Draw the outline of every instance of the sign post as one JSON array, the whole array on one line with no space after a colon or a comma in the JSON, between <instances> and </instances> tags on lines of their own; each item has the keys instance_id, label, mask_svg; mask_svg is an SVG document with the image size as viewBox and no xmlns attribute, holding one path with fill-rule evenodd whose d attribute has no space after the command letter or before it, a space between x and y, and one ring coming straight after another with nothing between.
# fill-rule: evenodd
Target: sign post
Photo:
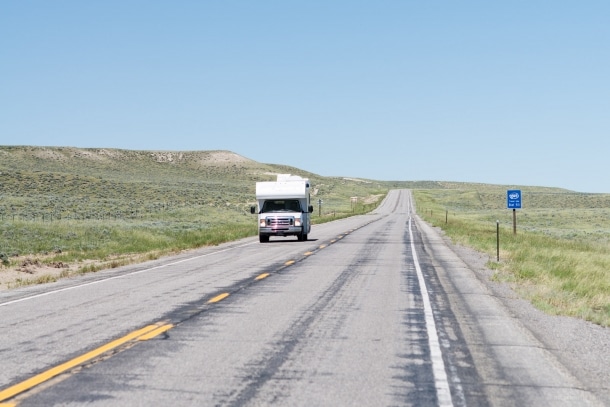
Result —
<instances>
[{"instance_id":1,"label":"sign post","mask_svg":"<svg viewBox=\"0 0 610 407\"><path fill-rule=\"evenodd\" d=\"M521 190L507 190L507 208L513 210L513 234L516 234L516 209L521 209L522 205L522 197Z\"/></svg>"}]
</instances>

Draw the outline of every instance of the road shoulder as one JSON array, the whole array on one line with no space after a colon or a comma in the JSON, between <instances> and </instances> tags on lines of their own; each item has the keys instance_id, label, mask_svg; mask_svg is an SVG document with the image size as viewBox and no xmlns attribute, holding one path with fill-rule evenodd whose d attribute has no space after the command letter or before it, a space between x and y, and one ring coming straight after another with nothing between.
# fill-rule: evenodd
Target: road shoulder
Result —
<instances>
[{"instance_id":1,"label":"road shoulder","mask_svg":"<svg viewBox=\"0 0 610 407\"><path fill-rule=\"evenodd\" d=\"M461 261L465 263L477 279L495 299L505 307L509 315L520 323L575 379L589 392L594 394L603 405L610 405L610 329L580 319L560 316L548 315L534 307L530 302L520 297L510 284L497 282L492 280L494 272L487 267L489 257L470 248L454 244L440 229L424 224L444 241L446 245ZM425 223L420 220L420 224Z\"/></svg>"}]
</instances>

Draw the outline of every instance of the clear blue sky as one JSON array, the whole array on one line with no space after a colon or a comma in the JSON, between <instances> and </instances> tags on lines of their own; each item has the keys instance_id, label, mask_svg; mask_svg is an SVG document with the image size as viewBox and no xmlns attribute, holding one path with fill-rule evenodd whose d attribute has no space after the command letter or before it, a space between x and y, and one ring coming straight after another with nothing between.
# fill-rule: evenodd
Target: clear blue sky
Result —
<instances>
[{"instance_id":1,"label":"clear blue sky","mask_svg":"<svg viewBox=\"0 0 610 407\"><path fill-rule=\"evenodd\" d=\"M290 165L325 176L361 177L382 180L435 180L560 187L583 192L610 192L610 0L538 1L383 1L288 1L22 0L1 0L0 5L0 145L101 147L143 150L230 150L259 162Z\"/></svg>"}]
</instances>

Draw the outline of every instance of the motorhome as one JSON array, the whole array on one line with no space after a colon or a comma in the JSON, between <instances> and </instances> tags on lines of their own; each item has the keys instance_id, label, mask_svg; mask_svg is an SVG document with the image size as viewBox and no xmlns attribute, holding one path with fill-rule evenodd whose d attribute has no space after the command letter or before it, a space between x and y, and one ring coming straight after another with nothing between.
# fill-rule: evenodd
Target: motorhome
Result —
<instances>
[{"instance_id":1,"label":"motorhome","mask_svg":"<svg viewBox=\"0 0 610 407\"><path fill-rule=\"evenodd\" d=\"M311 227L311 215L314 207L310 204L310 180L299 176L287 174L278 174L276 181L256 182L256 194L257 206L251 206L251 212L258 215L258 231L260 243L269 242L270 236L296 236L299 241L307 240Z\"/></svg>"}]
</instances>

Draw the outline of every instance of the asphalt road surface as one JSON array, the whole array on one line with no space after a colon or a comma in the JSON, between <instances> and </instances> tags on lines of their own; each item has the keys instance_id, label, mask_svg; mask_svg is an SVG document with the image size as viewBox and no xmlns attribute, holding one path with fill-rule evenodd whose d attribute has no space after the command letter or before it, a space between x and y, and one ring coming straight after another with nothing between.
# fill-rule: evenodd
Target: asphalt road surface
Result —
<instances>
[{"instance_id":1,"label":"asphalt road surface","mask_svg":"<svg viewBox=\"0 0 610 407\"><path fill-rule=\"evenodd\" d=\"M436 232L415 216L409 190L393 190L375 212L313 227L308 241L300 242L293 238L274 238L263 244L252 238L192 251L178 256L74 278L45 285L0 292L0 406L141 406L268 406L572 406L603 405L496 300Z\"/></svg>"}]
</instances>

